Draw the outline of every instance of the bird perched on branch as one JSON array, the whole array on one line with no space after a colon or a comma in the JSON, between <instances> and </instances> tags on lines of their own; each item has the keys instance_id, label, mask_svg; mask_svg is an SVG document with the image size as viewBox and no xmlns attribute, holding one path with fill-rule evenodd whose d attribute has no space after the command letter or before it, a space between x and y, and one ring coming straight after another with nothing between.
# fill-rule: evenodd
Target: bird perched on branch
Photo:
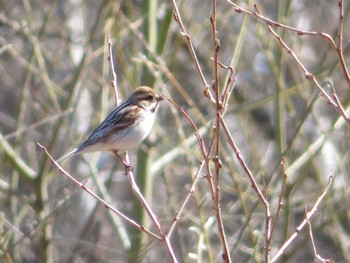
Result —
<instances>
[{"instance_id":1,"label":"bird perched on branch","mask_svg":"<svg viewBox=\"0 0 350 263\"><path fill-rule=\"evenodd\" d=\"M150 87L142 86L135 90L135 91L125 102L113 109L103 121L82 144L67 154L58 159L57 162L60 162L72 156L77 154L98 151L124 152L138 147L148 135L153 125L156 112L159 106L159 102L164 99L162 96L158 96Z\"/></svg>"}]
</instances>

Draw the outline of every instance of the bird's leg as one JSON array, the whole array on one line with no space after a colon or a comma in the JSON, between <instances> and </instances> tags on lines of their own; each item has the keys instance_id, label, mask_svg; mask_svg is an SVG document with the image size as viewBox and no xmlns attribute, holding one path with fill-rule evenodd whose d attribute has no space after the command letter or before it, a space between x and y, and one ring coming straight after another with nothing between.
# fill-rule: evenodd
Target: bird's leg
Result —
<instances>
[{"instance_id":1,"label":"bird's leg","mask_svg":"<svg viewBox=\"0 0 350 263\"><path fill-rule=\"evenodd\" d=\"M130 164L125 161L119 154L117 150L113 151L113 152L120 161L124 164L125 167L125 171L126 175L129 171L133 172L134 171L134 167Z\"/></svg>"}]
</instances>

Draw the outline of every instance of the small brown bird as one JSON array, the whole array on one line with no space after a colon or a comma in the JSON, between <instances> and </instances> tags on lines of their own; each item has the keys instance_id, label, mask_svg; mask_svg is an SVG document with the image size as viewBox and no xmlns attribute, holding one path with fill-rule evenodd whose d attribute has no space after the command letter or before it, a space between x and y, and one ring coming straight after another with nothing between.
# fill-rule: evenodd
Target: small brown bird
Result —
<instances>
[{"instance_id":1,"label":"small brown bird","mask_svg":"<svg viewBox=\"0 0 350 263\"><path fill-rule=\"evenodd\" d=\"M123 103L110 112L109 114L105 119L82 144L69 153L58 159L57 162L60 162L74 155L82 153L98 151L115 151L122 152L136 148L137 148L148 135L153 125L155 117L155 114L159 106L159 102L164 98L161 96L157 96L155 92L149 87L145 86L141 86Z\"/></svg>"}]
</instances>

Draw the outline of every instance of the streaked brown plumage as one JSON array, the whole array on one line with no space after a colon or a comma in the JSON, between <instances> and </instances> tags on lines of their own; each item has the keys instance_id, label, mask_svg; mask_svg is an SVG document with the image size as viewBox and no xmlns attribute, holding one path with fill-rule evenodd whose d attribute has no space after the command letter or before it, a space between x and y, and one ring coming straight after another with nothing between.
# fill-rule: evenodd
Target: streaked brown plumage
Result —
<instances>
[{"instance_id":1,"label":"streaked brown plumage","mask_svg":"<svg viewBox=\"0 0 350 263\"><path fill-rule=\"evenodd\" d=\"M145 86L141 86L123 103L110 112L103 122L99 125L83 143L72 151L58 159L57 161L60 162L76 154L97 151L117 151L122 152L136 148L148 135L153 125L156 111L158 109L159 103L163 98L156 95L156 93L149 87Z\"/></svg>"}]
</instances>

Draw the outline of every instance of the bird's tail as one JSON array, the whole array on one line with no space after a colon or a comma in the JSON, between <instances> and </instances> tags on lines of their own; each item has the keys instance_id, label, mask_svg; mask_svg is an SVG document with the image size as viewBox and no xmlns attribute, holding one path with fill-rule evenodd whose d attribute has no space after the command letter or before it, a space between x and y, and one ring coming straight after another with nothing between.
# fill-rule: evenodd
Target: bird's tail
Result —
<instances>
[{"instance_id":1,"label":"bird's tail","mask_svg":"<svg viewBox=\"0 0 350 263\"><path fill-rule=\"evenodd\" d=\"M79 153L78 148L76 148L67 154L62 156L58 159L57 158L56 162L60 163L66 159L69 158L74 155L78 153L78 151Z\"/></svg>"}]
</instances>

